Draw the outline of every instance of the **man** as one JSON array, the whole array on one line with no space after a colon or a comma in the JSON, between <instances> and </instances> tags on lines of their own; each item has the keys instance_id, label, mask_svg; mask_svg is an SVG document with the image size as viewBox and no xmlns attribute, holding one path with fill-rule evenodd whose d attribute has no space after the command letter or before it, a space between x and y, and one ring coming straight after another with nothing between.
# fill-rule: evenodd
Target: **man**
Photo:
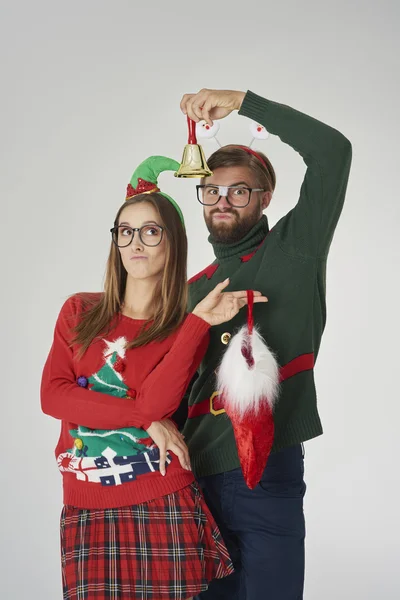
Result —
<instances>
[{"instance_id":1,"label":"man","mask_svg":"<svg viewBox=\"0 0 400 600\"><path fill-rule=\"evenodd\" d=\"M322 430L317 408L313 371L326 319L325 302L325 279L328 251L343 205L351 161L351 144L341 133L289 107L266 100L251 92L204 90L196 94L186 94L181 101L181 110L196 122L203 119L210 124L234 111L259 123L297 151L304 159L307 169L297 205L270 230L264 211L270 205L275 185L275 175L272 165L264 154L239 146L227 146L216 151L207 162L214 174L197 185L198 200L202 205L216 259L212 264L190 280L190 309L219 282L230 276L229 290L258 289L269 298L268 305L254 307L254 318L261 334L277 357L281 379L279 400L274 410L274 446L260 483L252 490L246 486L240 467L233 431L216 388L216 371L231 336L246 319L244 311L228 324L212 328L210 346L191 391L188 417L183 432L189 447L193 468L230 551L237 571L225 580L214 581L208 590L199 596L202 600L298 600L303 598L305 529L303 511L304 483L303 442L320 435Z\"/></svg>"}]
</instances>

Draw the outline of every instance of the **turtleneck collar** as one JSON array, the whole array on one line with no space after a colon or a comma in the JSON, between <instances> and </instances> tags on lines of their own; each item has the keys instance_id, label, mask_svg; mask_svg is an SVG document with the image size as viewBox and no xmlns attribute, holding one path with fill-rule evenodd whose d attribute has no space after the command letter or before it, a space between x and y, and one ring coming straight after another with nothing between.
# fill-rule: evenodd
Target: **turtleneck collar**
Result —
<instances>
[{"instance_id":1,"label":"turtleneck collar","mask_svg":"<svg viewBox=\"0 0 400 600\"><path fill-rule=\"evenodd\" d=\"M247 234L247 235L237 242L230 244L226 244L214 241L211 234L208 239L211 244L212 244L215 256L220 261L227 260L231 258L243 256L249 254L257 249L257 248L265 238L269 231L269 227L267 218L264 214L261 219L257 223Z\"/></svg>"}]
</instances>

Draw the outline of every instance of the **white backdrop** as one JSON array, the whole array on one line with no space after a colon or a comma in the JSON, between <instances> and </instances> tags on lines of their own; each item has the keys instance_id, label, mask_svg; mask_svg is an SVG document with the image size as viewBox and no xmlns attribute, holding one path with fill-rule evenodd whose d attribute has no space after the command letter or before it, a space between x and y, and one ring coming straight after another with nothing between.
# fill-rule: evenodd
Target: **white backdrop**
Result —
<instances>
[{"instance_id":1,"label":"white backdrop","mask_svg":"<svg viewBox=\"0 0 400 600\"><path fill-rule=\"evenodd\" d=\"M303 111L341 130L353 143L354 158L345 208L332 246L328 274L328 322L316 373L325 436L306 445L307 494L306 509L308 526L306 600L371 600L400 597L399 567L399 417L398 366L399 176L399 4L395 1L345 1L215 2L152 2L90 0L69 2L1 0L1 96L1 298L2 430L0 598L10 600L53 600L61 598L58 521L61 508L61 482L53 455L60 425L40 412L39 383L58 311L66 296L76 291L100 290L109 242L108 231L134 167L150 154L166 154L180 159L186 136L186 122L179 109L180 95L206 87L250 90ZM255 145L269 155L277 171L278 187L268 214L272 223L295 204L305 168L300 157L275 137ZM213 260L192 181L178 181L171 174L162 176L161 185L181 203L185 213L190 243L190 275ZM221 123L220 143L249 143L248 121L234 114ZM203 145L208 155L216 147L209 141Z\"/></svg>"}]
</instances>

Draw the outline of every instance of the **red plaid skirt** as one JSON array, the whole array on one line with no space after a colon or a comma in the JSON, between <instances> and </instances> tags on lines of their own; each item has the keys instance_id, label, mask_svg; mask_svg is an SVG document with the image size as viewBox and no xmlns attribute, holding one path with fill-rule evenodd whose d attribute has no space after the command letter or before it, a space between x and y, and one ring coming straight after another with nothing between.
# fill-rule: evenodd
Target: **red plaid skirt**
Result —
<instances>
[{"instance_id":1,"label":"red plaid skirt","mask_svg":"<svg viewBox=\"0 0 400 600\"><path fill-rule=\"evenodd\" d=\"M67 505L63 509L61 519L61 551L64 600L185 600L205 590L212 579L225 577L234 571L224 542L212 516L196 484L193 484L177 492L145 503L126 507L101 510L75 508Z\"/></svg>"}]
</instances>

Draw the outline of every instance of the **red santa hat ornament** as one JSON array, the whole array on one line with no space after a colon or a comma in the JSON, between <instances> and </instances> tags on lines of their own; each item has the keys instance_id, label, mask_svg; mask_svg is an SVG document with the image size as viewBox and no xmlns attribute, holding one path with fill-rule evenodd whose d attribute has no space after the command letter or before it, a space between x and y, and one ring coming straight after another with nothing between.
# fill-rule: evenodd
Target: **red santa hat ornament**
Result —
<instances>
[{"instance_id":1,"label":"red santa hat ornament","mask_svg":"<svg viewBox=\"0 0 400 600\"><path fill-rule=\"evenodd\" d=\"M226 412L232 424L241 467L247 486L252 490L259 482L266 465L274 440L273 410L278 396L279 386L279 367L275 357L255 327L253 315L254 295L252 291L248 291L248 314L247 323L231 339L224 355L217 373L218 389Z\"/></svg>"}]
</instances>

